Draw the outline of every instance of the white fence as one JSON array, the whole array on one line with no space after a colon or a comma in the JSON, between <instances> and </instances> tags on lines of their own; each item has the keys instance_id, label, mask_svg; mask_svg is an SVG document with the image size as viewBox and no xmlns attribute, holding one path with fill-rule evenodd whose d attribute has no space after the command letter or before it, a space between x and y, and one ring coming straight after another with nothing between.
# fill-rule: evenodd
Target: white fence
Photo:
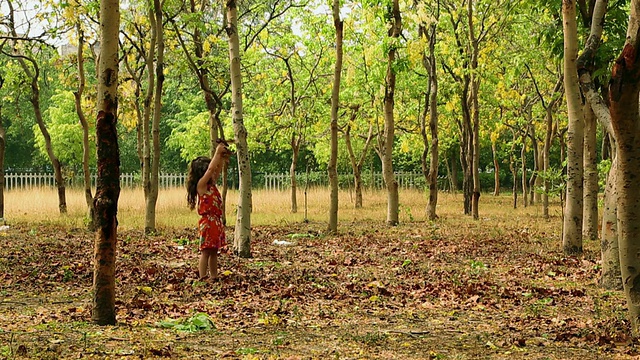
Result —
<instances>
[{"instance_id":1,"label":"white fence","mask_svg":"<svg viewBox=\"0 0 640 360\"><path fill-rule=\"evenodd\" d=\"M395 172L395 178L400 189L425 188L426 180L422 173L414 172ZM280 173L278 174L264 174L264 188L268 190L285 190L290 188L291 184L291 178L289 173ZM298 187L303 187L307 184L311 187L318 186L325 187L329 185L328 174L325 172L317 172L308 174L296 174L296 180ZM375 173L367 172L362 174L363 187L370 189L382 189L384 186L384 181L382 173ZM340 174L338 177L339 187L345 189L354 187L354 178L353 174ZM447 186L446 177L441 175L438 178L439 189L443 189Z\"/></svg>"},{"instance_id":2,"label":"white fence","mask_svg":"<svg viewBox=\"0 0 640 360\"><path fill-rule=\"evenodd\" d=\"M19 189L35 187L52 187L56 185L54 175L50 173L6 173L4 183L5 189ZM285 190L290 188L291 182L289 173L279 173L275 174L254 174L254 187L264 183L264 189L271 190ZM397 172L395 176L400 189L423 188L427 185L423 173L413 172ZM301 188L307 185L311 187L325 187L329 185L327 172L314 172L309 174L301 173L296 175L297 184ZM159 188L184 187L186 179L186 174L180 174L160 173L159 178ZM385 186L382 174L367 172L362 174L363 186L368 189L381 189ZM120 174L120 187L136 187L141 185L141 175L137 173ZM350 174L339 174L339 188L347 189L354 187L354 176ZM67 187L83 187L83 176L75 176L65 178ZM446 177L441 175L438 179L439 188L444 190L447 186ZM96 175L92 175L92 186L95 187L96 181ZM229 181L230 186L235 186L235 181Z\"/></svg>"},{"instance_id":3,"label":"white fence","mask_svg":"<svg viewBox=\"0 0 640 360\"><path fill-rule=\"evenodd\" d=\"M5 176L4 185L5 189L20 189L36 187L51 187L56 186L55 177L53 173L7 173ZM162 188L177 187L183 187L186 179L186 174L167 174L163 173L159 175L159 185ZM128 173L120 175L120 183L121 187L135 187L141 185L141 178L140 174ZM80 175L73 177L68 177L65 179L67 187L83 187L83 179ZM96 175L91 175L92 186L96 186Z\"/></svg>"}]
</instances>

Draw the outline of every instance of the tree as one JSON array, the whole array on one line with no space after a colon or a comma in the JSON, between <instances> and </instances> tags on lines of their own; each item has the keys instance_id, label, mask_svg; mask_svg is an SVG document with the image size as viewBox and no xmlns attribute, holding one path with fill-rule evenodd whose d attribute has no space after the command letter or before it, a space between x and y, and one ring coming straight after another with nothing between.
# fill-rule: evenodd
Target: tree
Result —
<instances>
[{"instance_id":1,"label":"tree","mask_svg":"<svg viewBox=\"0 0 640 360\"><path fill-rule=\"evenodd\" d=\"M550 160L550 155L553 132L553 117L554 109L561 98L559 95L562 89L563 81L562 76L559 76L557 81L550 95L551 99L547 100L542 92L534 75L529 66L527 67L541 104L545 112L545 124L546 128L542 154L543 161L542 168L542 172L544 175L543 183L544 189L542 194L543 210L543 214L544 218L549 218L549 204L550 182L547 176L551 173Z\"/></svg>"},{"instance_id":2,"label":"tree","mask_svg":"<svg viewBox=\"0 0 640 360\"><path fill-rule=\"evenodd\" d=\"M433 13L433 17L429 23L423 22L419 25L419 33L425 40L428 46L423 55L423 65L427 71L429 80L429 88L425 93L425 107L421 119L421 133L424 145L424 148L422 157L423 171L429 185L429 199L427 207L427 217L431 220L437 219L436 209L438 194L438 186L437 182L439 162L438 157L439 148L438 129L438 111L437 107L438 93L438 83L437 66L435 50L438 20L440 13L440 1L437 1ZM426 123L427 111L429 114L429 128L431 136L431 146L429 151L427 146ZM427 174L426 170L426 153L430 151L430 161Z\"/></svg>"},{"instance_id":3,"label":"tree","mask_svg":"<svg viewBox=\"0 0 640 360\"><path fill-rule=\"evenodd\" d=\"M44 139L46 151L54 171L56 185L58 190L59 208L60 213L66 213L67 211L65 183L60 162L54 153L50 135L43 120L41 105L39 81L40 79L40 67L35 57L31 54L26 53L27 48L23 44L33 40L27 37L19 36L16 29L13 4L11 0L7 0L9 11L8 32L12 41L12 53L2 49L3 54L16 60L19 64L30 85L31 92L30 101L34 110L36 121Z\"/></svg>"},{"instance_id":4,"label":"tree","mask_svg":"<svg viewBox=\"0 0 640 360\"><path fill-rule=\"evenodd\" d=\"M207 21L206 16L212 16L218 19L224 15L216 13L214 8L208 8L212 5L207 1L198 2L191 0L186 8L188 16L184 16L184 25L180 28L176 21L172 20L173 28L185 56L189 68L196 77L204 98L205 104L209 114L208 122L210 131L210 157L214 154L218 138L225 138L222 123L220 119L220 114L223 109L222 98L229 92L229 81L219 81L214 76L227 78L228 74L218 56L221 44L216 35L217 29L211 27L215 22ZM190 35L190 41L184 38L186 33Z\"/></svg>"},{"instance_id":5,"label":"tree","mask_svg":"<svg viewBox=\"0 0 640 360\"><path fill-rule=\"evenodd\" d=\"M240 181L239 188L239 195L234 240L235 252L241 257L247 258L251 256L250 244L251 240L251 215L252 207L251 184L251 171L247 143L247 131L244 125L242 95L242 72L241 74L237 14L238 10L236 0L226 0L225 4L227 21L226 30L228 37L230 68L232 99L232 113L237 153L239 177Z\"/></svg>"},{"instance_id":6,"label":"tree","mask_svg":"<svg viewBox=\"0 0 640 360\"><path fill-rule=\"evenodd\" d=\"M387 69L385 81L384 110L384 129L383 136L380 137L380 143L379 147L381 156L383 176L387 192L387 224L396 226L398 224L399 210L399 204L398 183L393 170L393 150L395 131L395 120L394 116L397 66L396 68L397 53L400 43L400 36L402 32L402 21L399 4L399 0L392 0L388 7L386 16L389 26L387 50Z\"/></svg>"},{"instance_id":7,"label":"tree","mask_svg":"<svg viewBox=\"0 0 640 360\"><path fill-rule=\"evenodd\" d=\"M340 0L333 0L332 7L333 21L336 33L336 61L334 67L334 71L331 98L331 120L330 124L331 144L330 158L328 168L328 173L330 185L330 202L328 230L333 233L337 233L338 213L338 185L337 166L338 144L338 109L340 105L340 91L343 55L342 49L343 41L343 22L340 18Z\"/></svg>"},{"instance_id":8,"label":"tree","mask_svg":"<svg viewBox=\"0 0 640 360\"><path fill-rule=\"evenodd\" d=\"M640 62L638 51L640 47L640 0L631 0L630 14L625 45L620 55L614 64L609 86L611 117L612 125L616 140L617 150L617 175L616 188L618 203L617 213L618 217L617 226L619 237L620 263L622 271L622 277L633 335L640 336L640 259L637 255L640 251L640 219L637 215L640 211L640 184L637 180L640 176L640 138L636 132L640 124L640 115L638 105L638 100L640 92L640 79L637 75L640 70Z\"/></svg>"},{"instance_id":9,"label":"tree","mask_svg":"<svg viewBox=\"0 0 640 360\"><path fill-rule=\"evenodd\" d=\"M147 62L147 69L149 77L149 86L145 104L150 105L152 97L153 101L153 112L151 124L151 143L148 138L144 138L149 135L146 131L143 137L144 139L143 187L146 201L145 214L145 234L155 233L156 227L156 222L155 213L158 196L159 176L160 148L160 121L162 106L162 91L165 77L164 74L164 63L165 47L164 28L162 2L159 0L153 0L152 7L149 11L149 17L152 35L152 39ZM156 57L154 62L154 53Z\"/></svg>"},{"instance_id":10,"label":"tree","mask_svg":"<svg viewBox=\"0 0 640 360\"><path fill-rule=\"evenodd\" d=\"M354 177L355 203L355 208L362 208L363 204L363 190L362 169L369 153L369 148L374 137L372 124L369 124L367 135L364 138L364 144L359 156L357 158L352 141L352 124L360 111L360 105L355 105L350 108L352 112L350 121L346 126L344 133L345 143L348 152L352 170Z\"/></svg>"},{"instance_id":11,"label":"tree","mask_svg":"<svg viewBox=\"0 0 640 360\"><path fill-rule=\"evenodd\" d=\"M78 40L77 60L78 72L78 85L77 89L74 93L75 103L75 107L78 118L82 128L83 138L83 157L82 163L85 199L87 205L89 221L88 228L93 231L95 230L95 221L94 223L95 209L93 203L93 196L91 186L91 175L89 169L90 150L89 139L89 125L82 107L82 99L86 83L85 79L84 60L84 34L80 20L76 25Z\"/></svg>"},{"instance_id":12,"label":"tree","mask_svg":"<svg viewBox=\"0 0 640 360\"><path fill-rule=\"evenodd\" d=\"M6 131L3 123L2 110L2 103L0 103L0 219L4 220L4 186L5 174L4 169L6 146ZM5 83L4 77L1 73L0 75L0 91ZM0 49L4 44L5 43L0 43Z\"/></svg>"},{"instance_id":13,"label":"tree","mask_svg":"<svg viewBox=\"0 0 640 360\"><path fill-rule=\"evenodd\" d=\"M563 0L562 10L564 34L564 83L567 103L569 122L567 134L568 139L567 160L567 188L566 203L564 212L563 235L563 252L568 255L582 254L582 226L583 204L583 143L584 139L583 120L583 110L577 70L578 41L577 37L576 4L571 0Z\"/></svg>"},{"instance_id":14,"label":"tree","mask_svg":"<svg viewBox=\"0 0 640 360\"><path fill-rule=\"evenodd\" d=\"M98 84L96 132L97 144L97 179L96 194L94 201L97 228L95 239L93 289L93 301L92 320L100 325L112 325L116 324L115 299L115 279L117 239L117 212L120 189L119 181L120 171L119 151L116 126L117 121L118 51L119 47L118 40L120 17L119 0L100 0L100 53L98 71Z\"/></svg>"}]
</instances>

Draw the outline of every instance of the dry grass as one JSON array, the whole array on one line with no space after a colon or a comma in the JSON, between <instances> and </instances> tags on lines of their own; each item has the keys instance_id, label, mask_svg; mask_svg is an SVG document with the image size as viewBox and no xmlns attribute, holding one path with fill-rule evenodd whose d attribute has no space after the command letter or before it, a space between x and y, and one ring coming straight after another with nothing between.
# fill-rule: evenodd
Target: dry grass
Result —
<instances>
[{"instance_id":1,"label":"dry grass","mask_svg":"<svg viewBox=\"0 0 640 360\"><path fill-rule=\"evenodd\" d=\"M86 205L82 191L68 188L66 195L68 211L67 215L61 215L58 210L58 198L54 188L34 188L26 190L10 190L5 192L5 220L9 223L49 223L72 228L85 226ZM516 221L522 223L523 218L538 223L542 215L541 205L524 208L519 203L517 211L513 209L510 194L495 197L487 193L481 197L480 206L481 221L475 224L470 217L462 215L462 194L439 193L438 213L442 221L456 223L460 226L474 226L490 223L492 228L498 229L504 226L514 226ZM303 191L298 192L298 213L291 213L291 200L289 191L254 190L252 194L253 202L252 225L284 225L303 222L305 218L305 195ZM344 191L339 194L339 221L342 227L357 221L369 221L380 224L386 220L386 191L365 191L364 196L364 208L354 209L354 193ZM156 224L158 228L191 228L197 220L197 214L187 208L184 189L179 188L160 190L156 211ZM119 226L123 229L140 229L144 227L144 215L145 203L142 189L122 189L119 200ZM400 189L400 223L425 222L426 194L417 190ZM308 220L314 222L328 222L329 190L317 188L309 190L306 199L306 212ZM238 191L230 191L227 196L227 217L231 226L235 221L235 211L238 198ZM551 209L552 220L543 224L535 224L536 228L548 226L557 231L559 223L560 207L556 202Z\"/></svg>"}]
</instances>

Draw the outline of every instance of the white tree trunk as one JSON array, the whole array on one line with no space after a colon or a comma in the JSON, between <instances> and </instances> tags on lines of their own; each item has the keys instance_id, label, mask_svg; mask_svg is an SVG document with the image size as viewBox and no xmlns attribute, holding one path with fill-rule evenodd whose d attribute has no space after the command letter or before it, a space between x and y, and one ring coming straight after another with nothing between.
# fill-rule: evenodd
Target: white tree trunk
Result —
<instances>
[{"instance_id":1,"label":"white tree trunk","mask_svg":"<svg viewBox=\"0 0 640 360\"><path fill-rule=\"evenodd\" d=\"M576 64L578 51L576 15L576 3L569 0L563 0L562 12L563 16L564 42L564 79L568 111L567 150L567 193L563 224L563 250L566 255L576 255L582 252L583 185L583 111Z\"/></svg>"},{"instance_id":2,"label":"white tree trunk","mask_svg":"<svg viewBox=\"0 0 640 360\"><path fill-rule=\"evenodd\" d=\"M243 117L242 86L242 77L240 64L239 41L237 27L237 4L235 0L228 0L226 3L227 25L226 31L228 36L232 98L232 113L233 123L237 153L239 177L240 182L239 187L239 195L236 224L234 235L234 242L235 252L241 257L247 258L251 256L251 220L252 204L251 181L251 172L247 141L247 131L244 125Z\"/></svg>"},{"instance_id":3,"label":"white tree trunk","mask_svg":"<svg viewBox=\"0 0 640 360\"><path fill-rule=\"evenodd\" d=\"M617 224L617 206L616 189L617 161L614 157L608 177L605 192L601 238L601 253L602 265L601 286L606 289L613 290L618 290L622 289L622 285L618 239Z\"/></svg>"}]
</instances>

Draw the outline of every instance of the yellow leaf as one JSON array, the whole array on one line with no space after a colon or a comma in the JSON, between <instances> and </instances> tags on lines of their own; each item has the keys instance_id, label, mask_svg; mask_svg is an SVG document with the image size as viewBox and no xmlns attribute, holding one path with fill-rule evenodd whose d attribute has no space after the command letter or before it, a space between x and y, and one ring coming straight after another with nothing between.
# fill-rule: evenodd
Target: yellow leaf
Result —
<instances>
[{"instance_id":1,"label":"yellow leaf","mask_svg":"<svg viewBox=\"0 0 640 360\"><path fill-rule=\"evenodd\" d=\"M147 295L151 295L152 293L152 288L148 286L140 286L142 287L138 287L138 290L143 293Z\"/></svg>"}]
</instances>

